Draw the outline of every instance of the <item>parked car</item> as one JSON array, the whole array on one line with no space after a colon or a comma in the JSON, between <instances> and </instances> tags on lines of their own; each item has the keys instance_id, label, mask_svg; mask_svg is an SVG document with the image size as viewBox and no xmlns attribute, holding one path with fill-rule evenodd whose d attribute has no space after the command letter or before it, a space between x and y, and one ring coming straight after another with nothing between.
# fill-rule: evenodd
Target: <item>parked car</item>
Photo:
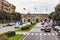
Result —
<instances>
[{"instance_id":1,"label":"parked car","mask_svg":"<svg viewBox=\"0 0 60 40\"><path fill-rule=\"evenodd\" d=\"M3 24L3 27L7 27L7 24Z\"/></svg>"},{"instance_id":2,"label":"parked car","mask_svg":"<svg viewBox=\"0 0 60 40\"><path fill-rule=\"evenodd\" d=\"M54 28L56 24L57 23L52 23L52 28Z\"/></svg>"},{"instance_id":3,"label":"parked car","mask_svg":"<svg viewBox=\"0 0 60 40\"><path fill-rule=\"evenodd\" d=\"M19 28L19 24L17 22L14 27L15 29L18 28Z\"/></svg>"},{"instance_id":4,"label":"parked car","mask_svg":"<svg viewBox=\"0 0 60 40\"><path fill-rule=\"evenodd\" d=\"M57 37L60 38L60 31L58 31L58 33Z\"/></svg>"},{"instance_id":5,"label":"parked car","mask_svg":"<svg viewBox=\"0 0 60 40\"><path fill-rule=\"evenodd\" d=\"M41 25L44 25L44 22L42 22Z\"/></svg>"},{"instance_id":6,"label":"parked car","mask_svg":"<svg viewBox=\"0 0 60 40\"><path fill-rule=\"evenodd\" d=\"M56 23L54 28L53 29L58 32L60 29L60 23Z\"/></svg>"},{"instance_id":7,"label":"parked car","mask_svg":"<svg viewBox=\"0 0 60 40\"><path fill-rule=\"evenodd\" d=\"M23 25L25 23L21 22L20 21L19 25Z\"/></svg>"},{"instance_id":8,"label":"parked car","mask_svg":"<svg viewBox=\"0 0 60 40\"><path fill-rule=\"evenodd\" d=\"M51 27L52 26L49 25L45 26L45 27L44 31L47 32L51 32Z\"/></svg>"},{"instance_id":9,"label":"parked car","mask_svg":"<svg viewBox=\"0 0 60 40\"><path fill-rule=\"evenodd\" d=\"M13 24L8 23L7 26L13 26Z\"/></svg>"}]
</instances>

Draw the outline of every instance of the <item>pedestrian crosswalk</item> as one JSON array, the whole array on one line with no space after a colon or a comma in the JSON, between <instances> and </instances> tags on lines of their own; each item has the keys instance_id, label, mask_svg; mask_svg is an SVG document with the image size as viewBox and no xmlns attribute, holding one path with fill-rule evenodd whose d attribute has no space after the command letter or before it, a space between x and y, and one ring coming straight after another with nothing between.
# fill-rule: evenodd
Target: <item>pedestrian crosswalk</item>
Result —
<instances>
[{"instance_id":1,"label":"pedestrian crosswalk","mask_svg":"<svg viewBox=\"0 0 60 40\"><path fill-rule=\"evenodd\" d=\"M58 34L52 33L29 33L26 35L56 35Z\"/></svg>"}]
</instances>

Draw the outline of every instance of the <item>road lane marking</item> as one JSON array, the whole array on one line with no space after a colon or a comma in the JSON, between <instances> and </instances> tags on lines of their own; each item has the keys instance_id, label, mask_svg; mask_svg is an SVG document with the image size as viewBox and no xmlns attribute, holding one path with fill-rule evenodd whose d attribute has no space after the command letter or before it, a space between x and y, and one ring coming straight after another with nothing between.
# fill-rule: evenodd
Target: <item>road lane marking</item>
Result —
<instances>
[{"instance_id":1,"label":"road lane marking","mask_svg":"<svg viewBox=\"0 0 60 40\"><path fill-rule=\"evenodd\" d=\"M55 35L53 32L52 35Z\"/></svg>"},{"instance_id":2,"label":"road lane marking","mask_svg":"<svg viewBox=\"0 0 60 40\"><path fill-rule=\"evenodd\" d=\"M34 33L31 33L31 35L34 35Z\"/></svg>"},{"instance_id":3,"label":"road lane marking","mask_svg":"<svg viewBox=\"0 0 60 40\"><path fill-rule=\"evenodd\" d=\"M38 33L34 34L37 35L38 35Z\"/></svg>"},{"instance_id":4,"label":"road lane marking","mask_svg":"<svg viewBox=\"0 0 60 40\"><path fill-rule=\"evenodd\" d=\"M40 38L40 40L41 40L41 39Z\"/></svg>"},{"instance_id":5,"label":"road lane marking","mask_svg":"<svg viewBox=\"0 0 60 40\"><path fill-rule=\"evenodd\" d=\"M29 35L27 35L22 39L25 40L25 38Z\"/></svg>"},{"instance_id":6,"label":"road lane marking","mask_svg":"<svg viewBox=\"0 0 60 40\"><path fill-rule=\"evenodd\" d=\"M49 32L48 35L51 35Z\"/></svg>"},{"instance_id":7,"label":"road lane marking","mask_svg":"<svg viewBox=\"0 0 60 40\"><path fill-rule=\"evenodd\" d=\"M40 33L40 37L42 34L43 33Z\"/></svg>"},{"instance_id":8,"label":"road lane marking","mask_svg":"<svg viewBox=\"0 0 60 40\"><path fill-rule=\"evenodd\" d=\"M55 34L58 35L58 33Z\"/></svg>"},{"instance_id":9,"label":"road lane marking","mask_svg":"<svg viewBox=\"0 0 60 40\"><path fill-rule=\"evenodd\" d=\"M44 35L47 35L45 32Z\"/></svg>"}]
</instances>

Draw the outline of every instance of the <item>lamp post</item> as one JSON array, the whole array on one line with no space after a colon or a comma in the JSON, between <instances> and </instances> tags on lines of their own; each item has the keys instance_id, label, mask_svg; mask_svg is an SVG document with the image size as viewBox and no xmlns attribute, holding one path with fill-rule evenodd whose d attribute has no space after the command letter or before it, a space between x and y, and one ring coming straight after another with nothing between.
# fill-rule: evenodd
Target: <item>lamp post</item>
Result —
<instances>
[{"instance_id":1,"label":"lamp post","mask_svg":"<svg viewBox=\"0 0 60 40\"><path fill-rule=\"evenodd\" d=\"M23 8L24 11L23 10L23 14L25 10L26 10L26 8Z\"/></svg>"},{"instance_id":2,"label":"lamp post","mask_svg":"<svg viewBox=\"0 0 60 40\"><path fill-rule=\"evenodd\" d=\"M36 8L35 6L34 10L35 8L34 12L35 14Z\"/></svg>"}]
</instances>

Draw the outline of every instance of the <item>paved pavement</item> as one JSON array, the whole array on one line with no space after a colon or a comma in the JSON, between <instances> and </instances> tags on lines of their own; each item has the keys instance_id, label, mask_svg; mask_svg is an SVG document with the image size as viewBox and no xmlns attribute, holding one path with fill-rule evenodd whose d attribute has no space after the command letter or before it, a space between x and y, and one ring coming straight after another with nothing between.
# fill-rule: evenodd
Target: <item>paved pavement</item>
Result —
<instances>
[{"instance_id":1,"label":"paved pavement","mask_svg":"<svg viewBox=\"0 0 60 40\"><path fill-rule=\"evenodd\" d=\"M51 30L51 32L46 33L48 32L41 31L41 24L39 23L28 33L27 34L23 39L24 40L60 40L60 39L57 38L57 32L53 31L55 30Z\"/></svg>"}]
</instances>

